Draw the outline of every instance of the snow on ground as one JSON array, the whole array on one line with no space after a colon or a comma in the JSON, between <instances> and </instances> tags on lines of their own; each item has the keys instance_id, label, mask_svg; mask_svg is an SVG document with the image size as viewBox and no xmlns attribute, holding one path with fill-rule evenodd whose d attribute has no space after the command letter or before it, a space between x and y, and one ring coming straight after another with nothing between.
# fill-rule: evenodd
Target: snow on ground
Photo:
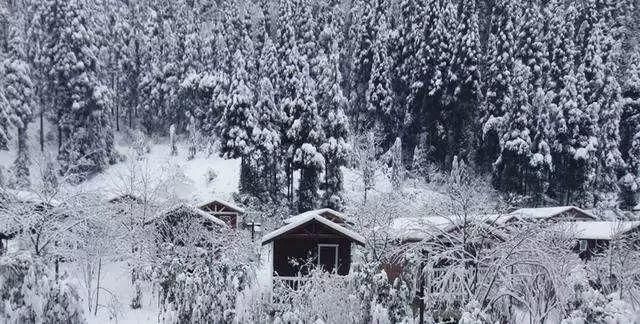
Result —
<instances>
[{"instance_id":1,"label":"snow on ground","mask_svg":"<svg viewBox=\"0 0 640 324\"><path fill-rule=\"evenodd\" d=\"M132 164L136 164L142 172L147 172L150 179L155 180L166 178L177 172L182 178L170 187L178 199L194 204L215 199L219 199L232 201L232 193L236 192L238 186L240 161L236 159L222 159L215 153L209 155L199 152L193 160L187 160L186 156L187 150L185 145L178 145L178 156L169 155L169 146L165 143L151 145L151 152L146 155L144 161L136 161L128 147L119 147L117 151L126 156L126 161L119 163L108 168L105 172L90 179L82 184L82 189L105 194L105 199L126 192L126 180L132 174ZM215 179L210 182L206 179L212 170L216 175Z\"/></svg>"},{"instance_id":2,"label":"snow on ground","mask_svg":"<svg viewBox=\"0 0 640 324\"><path fill-rule=\"evenodd\" d=\"M89 312L87 293L84 283L80 279L82 275L80 270L76 264L64 264L63 269L74 279L74 283L79 290L80 295L82 298L85 311L85 316L89 324L103 324L107 323L130 324L157 323L159 310L158 305L157 298L150 286L143 286L142 304L142 308L134 310L129 307L129 303L132 299L134 292L133 286L131 282L130 269L126 262L118 262L114 263L104 263L102 270L99 301L100 306L95 316L93 311Z\"/></svg>"}]
</instances>

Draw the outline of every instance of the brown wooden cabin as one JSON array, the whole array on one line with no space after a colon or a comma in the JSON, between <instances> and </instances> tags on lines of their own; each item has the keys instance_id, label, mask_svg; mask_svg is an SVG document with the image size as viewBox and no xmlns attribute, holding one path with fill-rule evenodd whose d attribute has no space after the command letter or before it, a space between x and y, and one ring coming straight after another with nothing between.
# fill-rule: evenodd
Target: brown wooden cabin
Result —
<instances>
[{"instance_id":1,"label":"brown wooden cabin","mask_svg":"<svg viewBox=\"0 0 640 324\"><path fill-rule=\"evenodd\" d=\"M321 267L326 271L340 275L345 275L349 273L352 262L352 248L354 244L364 246L365 242L363 237L349 228L347 218L332 210L324 209L304 213L285 220L285 225L278 229L265 235L262 240L262 246L266 247L270 256L269 264L271 275L275 277L288 278L305 276L309 270L315 267Z\"/></svg>"},{"instance_id":2,"label":"brown wooden cabin","mask_svg":"<svg viewBox=\"0 0 640 324\"><path fill-rule=\"evenodd\" d=\"M238 228L238 225L241 224L241 219L245 210L231 203L216 199L206 203L200 204L198 208L220 219L226 223L230 227L234 229Z\"/></svg>"}]
</instances>

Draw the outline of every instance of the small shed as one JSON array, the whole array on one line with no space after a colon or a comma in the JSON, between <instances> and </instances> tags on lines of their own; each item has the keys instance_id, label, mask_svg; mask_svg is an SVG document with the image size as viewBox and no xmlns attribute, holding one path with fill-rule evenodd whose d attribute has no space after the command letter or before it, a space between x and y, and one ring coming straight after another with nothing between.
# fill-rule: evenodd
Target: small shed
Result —
<instances>
[{"instance_id":1,"label":"small shed","mask_svg":"<svg viewBox=\"0 0 640 324\"><path fill-rule=\"evenodd\" d=\"M346 217L335 217L339 212L327 209L322 209L304 213L285 220L285 225L278 229L267 234L262 238L263 254L263 261L268 267L266 275L285 279L305 276L312 267L320 267L325 270L340 275L347 275L350 270L353 255L352 250L354 245L365 246L365 239L347 226Z\"/></svg>"},{"instance_id":2,"label":"small shed","mask_svg":"<svg viewBox=\"0 0 640 324\"><path fill-rule=\"evenodd\" d=\"M232 203L218 199L214 199L214 200L199 204L198 208L214 216L223 221L230 227L234 229L238 228L238 224L240 224L242 217L244 213L244 209Z\"/></svg>"}]
</instances>

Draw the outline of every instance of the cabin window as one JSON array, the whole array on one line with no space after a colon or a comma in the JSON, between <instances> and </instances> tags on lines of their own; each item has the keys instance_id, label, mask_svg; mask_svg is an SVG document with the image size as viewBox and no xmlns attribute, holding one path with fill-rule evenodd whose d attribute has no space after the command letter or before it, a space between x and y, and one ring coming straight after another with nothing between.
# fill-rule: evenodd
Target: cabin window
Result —
<instances>
[{"instance_id":1,"label":"cabin window","mask_svg":"<svg viewBox=\"0 0 640 324\"><path fill-rule=\"evenodd\" d=\"M588 246L587 241L588 240L580 240L579 243L579 248L580 252L582 252L586 251Z\"/></svg>"},{"instance_id":2,"label":"cabin window","mask_svg":"<svg viewBox=\"0 0 640 324\"><path fill-rule=\"evenodd\" d=\"M332 272L337 272L338 262L338 244L318 244L318 266L323 268L325 271Z\"/></svg>"}]
</instances>

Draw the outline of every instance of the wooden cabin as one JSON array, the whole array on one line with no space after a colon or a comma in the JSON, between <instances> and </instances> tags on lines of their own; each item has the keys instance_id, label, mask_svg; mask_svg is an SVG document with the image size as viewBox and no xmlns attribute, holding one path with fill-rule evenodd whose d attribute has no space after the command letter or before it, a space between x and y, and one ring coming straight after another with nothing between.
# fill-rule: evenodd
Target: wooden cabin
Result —
<instances>
[{"instance_id":1,"label":"wooden cabin","mask_svg":"<svg viewBox=\"0 0 640 324\"><path fill-rule=\"evenodd\" d=\"M614 240L618 240L633 244L638 248L640 243L640 221L591 221L589 222L574 222L561 224L558 226L565 226L577 241L572 250L578 254L581 259L587 261L596 256L600 255L608 249Z\"/></svg>"},{"instance_id":2,"label":"wooden cabin","mask_svg":"<svg viewBox=\"0 0 640 324\"><path fill-rule=\"evenodd\" d=\"M217 199L213 200L205 203L199 204L198 208L210 214L223 221L230 227L234 229L238 228L240 224L244 224L241 220L245 210L229 202Z\"/></svg>"},{"instance_id":3,"label":"wooden cabin","mask_svg":"<svg viewBox=\"0 0 640 324\"><path fill-rule=\"evenodd\" d=\"M557 207L522 208L514 211L509 214L511 217L510 222L517 221L548 221L552 222L567 221L593 221L597 219L594 215L587 211L574 206L560 206Z\"/></svg>"},{"instance_id":4,"label":"wooden cabin","mask_svg":"<svg viewBox=\"0 0 640 324\"><path fill-rule=\"evenodd\" d=\"M326 271L340 275L347 275L351 269L353 255L352 250L355 245L365 246L365 241L363 237L351 229L347 218L340 213L329 209L322 209L307 212L284 220L285 225L274 231L267 234L262 238L263 254L263 262L267 267L267 276L274 280L269 280L269 285L275 280L295 280L306 275L311 268L320 267Z\"/></svg>"},{"instance_id":5,"label":"wooden cabin","mask_svg":"<svg viewBox=\"0 0 640 324\"><path fill-rule=\"evenodd\" d=\"M212 231L229 227L225 222L198 208L181 203L161 212L144 224L150 228L153 228L153 232L156 242L161 243L171 243L182 246L188 243L196 243L200 240L206 240Z\"/></svg>"}]
</instances>

